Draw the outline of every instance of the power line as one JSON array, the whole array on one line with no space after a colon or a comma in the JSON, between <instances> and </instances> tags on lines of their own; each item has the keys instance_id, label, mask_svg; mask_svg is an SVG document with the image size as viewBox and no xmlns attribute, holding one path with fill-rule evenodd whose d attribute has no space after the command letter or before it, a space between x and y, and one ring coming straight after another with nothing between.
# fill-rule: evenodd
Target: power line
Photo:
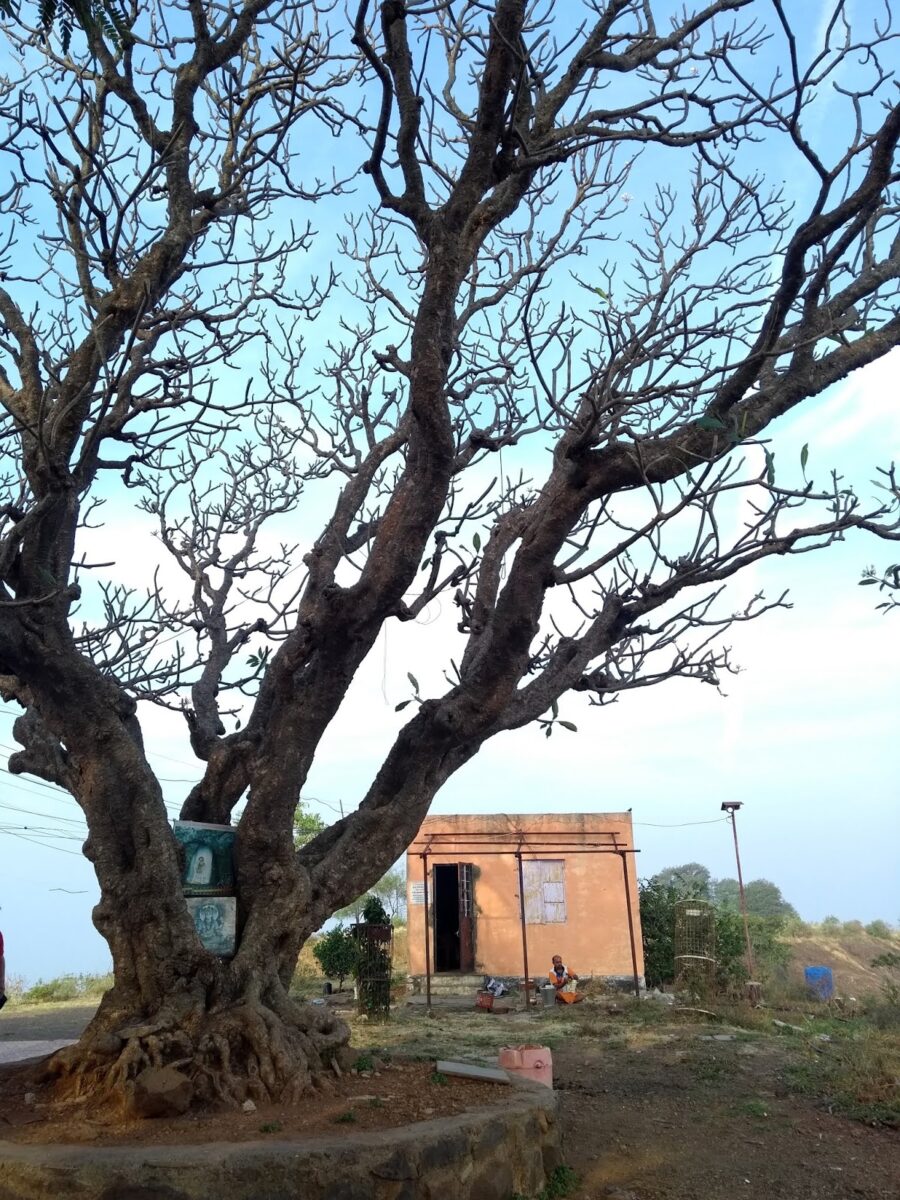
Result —
<instances>
[{"instance_id":1,"label":"power line","mask_svg":"<svg viewBox=\"0 0 900 1200\"><path fill-rule=\"evenodd\" d=\"M700 821L687 822L672 824L661 824L646 822L632 822L636 826L662 828L681 828L693 826L705 825L722 823L726 818L713 819Z\"/></svg>"},{"instance_id":2,"label":"power line","mask_svg":"<svg viewBox=\"0 0 900 1200\"><path fill-rule=\"evenodd\" d=\"M57 814L28 809L0 802L0 809L23 814L47 818L51 820L66 822L68 824L82 825L86 822L73 817L67 817Z\"/></svg>"},{"instance_id":3,"label":"power line","mask_svg":"<svg viewBox=\"0 0 900 1200\"><path fill-rule=\"evenodd\" d=\"M27 832L36 836L58 840L67 840L81 842L85 841L84 837L72 832L59 830L51 826L17 825L0 824L0 830L7 832L14 832L18 831Z\"/></svg>"},{"instance_id":4,"label":"power line","mask_svg":"<svg viewBox=\"0 0 900 1200\"><path fill-rule=\"evenodd\" d=\"M68 850L45 841L40 841L25 834L8 829L0 828L0 834L16 837L36 845L63 853L73 855L83 859L83 855L77 851Z\"/></svg>"}]
</instances>

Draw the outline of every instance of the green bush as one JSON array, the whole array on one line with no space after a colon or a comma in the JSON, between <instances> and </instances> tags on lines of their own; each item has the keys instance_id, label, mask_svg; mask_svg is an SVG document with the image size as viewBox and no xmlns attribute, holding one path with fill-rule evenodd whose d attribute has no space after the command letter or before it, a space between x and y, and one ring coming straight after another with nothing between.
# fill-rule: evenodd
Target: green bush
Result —
<instances>
[{"instance_id":1,"label":"green bush","mask_svg":"<svg viewBox=\"0 0 900 1200\"><path fill-rule=\"evenodd\" d=\"M379 925L388 925L391 923L385 908L381 900L377 895L369 894L366 899L362 909L362 918L364 923Z\"/></svg>"},{"instance_id":2,"label":"green bush","mask_svg":"<svg viewBox=\"0 0 900 1200\"><path fill-rule=\"evenodd\" d=\"M111 975L66 975L47 981L40 980L30 988L22 990L18 998L20 1003L28 1005L97 999L112 986L113 980Z\"/></svg>"},{"instance_id":3,"label":"green bush","mask_svg":"<svg viewBox=\"0 0 900 1200\"><path fill-rule=\"evenodd\" d=\"M692 897L677 883L654 878L640 882L639 889L646 980L649 987L673 983L675 975L674 946L675 906L678 901ZM716 908L716 983L719 990L730 991L739 989L748 978L743 920L739 913L728 909ZM786 922L794 918L760 916L750 914L748 924L754 952L755 974L761 982L782 981L786 976L786 970L790 957L790 949L782 940Z\"/></svg>"},{"instance_id":4,"label":"green bush","mask_svg":"<svg viewBox=\"0 0 900 1200\"><path fill-rule=\"evenodd\" d=\"M358 956L357 942L351 931L344 930L340 923L331 930L321 936L312 948L312 952L327 977L337 979L339 991L343 986L344 979L352 975L356 967Z\"/></svg>"},{"instance_id":5,"label":"green bush","mask_svg":"<svg viewBox=\"0 0 900 1200\"><path fill-rule=\"evenodd\" d=\"M891 927L884 921L879 918L865 925L865 932L871 936L882 939L888 940L892 938L893 934Z\"/></svg>"}]
</instances>

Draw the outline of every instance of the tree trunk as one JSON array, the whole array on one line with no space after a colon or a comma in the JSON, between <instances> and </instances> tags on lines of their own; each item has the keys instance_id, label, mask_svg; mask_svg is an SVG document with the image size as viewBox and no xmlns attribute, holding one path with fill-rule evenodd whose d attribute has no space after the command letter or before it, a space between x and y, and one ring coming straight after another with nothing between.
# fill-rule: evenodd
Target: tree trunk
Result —
<instances>
[{"instance_id":1,"label":"tree trunk","mask_svg":"<svg viewBox=\"0 0 900 1200\"><path fill-rule=\"evenodd\" d=\"M296 1003L287 992L301 944L318 925L309 905L310 881L295 859L289 826L277 831L259 826L254 837L238 836L235 853L238 949L230 962L203 948L183 897L181 865L159 784L148 765L133 724L133 704L88 664L45 627L42 645L58 652L45 664L34 688L43 726L55 739L64 782L83 809L90 833L83 849L94 866L102 894L92 919L112 951L115 983L79 1042L55 1055L48 1067L63 1094L86 1092L112 1100L126 1100L134 1079L145 1067L175 1065L192 1080L197 1102L294 1101L330 1066L332 1054L349 1040L349 1029L329 1011ZM65 703L68 688L81 697L78 706Z\"/></svg>"},{"instance_id":2,"label":"tree trunk","mask_svg":"<svg viewBox=\"0 0 900 1200\"><path fill-rule=\"evenodd\" d=\"M293 1102L317 1083L337 1051L349 1041L349 1030L333 1011L296 1002L289 995L275 956L264 966L255 954L253 970L240 969L242 946L232 962L221 961L205 951L193 933L175 948L171 959L160 958L152 924L145 926L123 914L147 907L136 892L131 906L96 920L113 949L116 982L78 1043L59 1052L49 1063L49 1075L57 1080L61 1095L90 1093L108 1101L127 1102L134 1079L145 1067L173 1065L192 1080L197 1104L238 1106L243 1100ZM282 940L293 944L300 939L282 927Z\"/></svg>"}]
</instances>

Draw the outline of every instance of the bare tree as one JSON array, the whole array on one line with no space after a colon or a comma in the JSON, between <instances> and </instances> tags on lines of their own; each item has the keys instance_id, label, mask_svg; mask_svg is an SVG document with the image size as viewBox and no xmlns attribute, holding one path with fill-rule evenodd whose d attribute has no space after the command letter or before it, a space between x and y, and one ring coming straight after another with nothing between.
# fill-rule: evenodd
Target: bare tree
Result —
<instances>
[{"instance_id":1,"label":"bare tree","mask_svg":"<svg viewBox=\"0 0 900 1200\"><path fill-rule=\"evenodd\" d=\"M724 606L726 581L759 559L824 547L854 529L898 537L895 497L865 505L839 477L815 485L806 456L788 473L765 439L773 422L900 342L896 83L886 69L897 43L888 11L852 29L841 2L806 58L779 0L716 0L661 26L649 0L586 0L577 19L522 0L360 4L351 25L317 0L173 1L127 12L118 45L93 29L86 55L60 54L26 31L8 35L23 72L2 82L3 152L13 160L0 302L5 450L0 617L2 692L24 706L11 765L68 788L84 812L102 896L94 921L112 949L116 981L80 1043L53 1060L62 1081L119 1089L150 1061L187 1062L200 1100L299 1095L347 1036L340 1021L294 1004L287 991L300 943L331 913L377 880L404 851L440 786L494 734L531 724L552 733L563 693L580 690L600 707L627 690L682 676L715 684L730 663L720 635L784 599ZM408 718L356 809L295 851L291 819L321 740L386 622L413 620L439 595L453 596L460 617L444 695L424 698L414 678ZM182 805L183 818L226 823L243 803L236 839L239 945L229 962L202 949L181 896L179 863L159 785L143 751L137 701L184 707L191 745L205 771ZM83 558L84 533L109 495L135 496L187 583L180 593L151 578L141 592ZM306 219L331 213L361 158L365 160L333 258ZM310 547L292 528L323 499L332 512ZM815 137L807 125L829 92L831 137ZM331 174L322 167L323 132L351 166ZM768 183L762 162L782 161L779 179Z\"/></svg>"}]
</instances>

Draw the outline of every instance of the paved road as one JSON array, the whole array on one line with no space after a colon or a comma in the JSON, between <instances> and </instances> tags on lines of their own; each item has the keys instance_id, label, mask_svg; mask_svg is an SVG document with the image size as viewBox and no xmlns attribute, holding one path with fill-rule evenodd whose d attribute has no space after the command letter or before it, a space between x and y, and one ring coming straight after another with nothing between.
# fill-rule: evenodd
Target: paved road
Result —
<instances>
[{"instance_id":1,"label":"paved road","mask_svg":"<svg viewBox=\"0 0 900 1200\"><path fill-rule=\"evenodd\" d=\"M95 1011L96 1004L65 1004L48 1006L14 1008L8 1005L0 1012L0 1064L45 1056L77 1039Z\"/></svg>"},{"instance_id":2,"label":"paved road","mask_svg":"<svg viewBox=\"0 0 900 1200\"><path fill-rule=\"evenodd\" d=\"M0 1050L6 1042L22 1041L57 1041L59 1045L77 1039L95 1012L97 1003L83 1004L65 1004L29 1007L14 1007L8 1004L0 1012Z\"/></svg>"}]
</instances>

